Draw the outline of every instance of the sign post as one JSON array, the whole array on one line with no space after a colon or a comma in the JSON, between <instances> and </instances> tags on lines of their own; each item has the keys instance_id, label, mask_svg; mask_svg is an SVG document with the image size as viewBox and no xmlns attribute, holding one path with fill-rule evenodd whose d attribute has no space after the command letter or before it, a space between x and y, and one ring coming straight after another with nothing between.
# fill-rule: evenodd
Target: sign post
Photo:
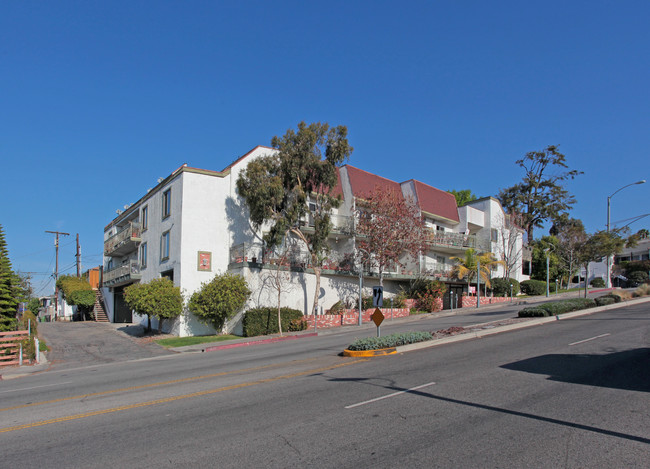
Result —
<instances>
[{"instance_id":1,"label":"sign post","mask_svg":"<svg viewBox=\"0 0 650 469\"><path fill-rule=\"evenodd\" d=\"M374 312L371 317L371 318L376 325L377 327L377 337L380 337L380 325L383 321L384 320L384 316L379 308L376 308Z\"/></svg>"}]
</instances>

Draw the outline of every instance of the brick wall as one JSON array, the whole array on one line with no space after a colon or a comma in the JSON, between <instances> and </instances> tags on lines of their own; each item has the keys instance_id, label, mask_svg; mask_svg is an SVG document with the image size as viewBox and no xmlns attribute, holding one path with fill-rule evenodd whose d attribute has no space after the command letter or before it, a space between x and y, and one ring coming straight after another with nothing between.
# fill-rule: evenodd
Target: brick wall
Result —
<instances>
[{"instance_id":1,"label":"brick wall","mask_svg":"<svg viewBox=\"0 0 650 469\"><path fill-rule=\"evenodd\" d=\"M509 297L480 297L480 305L485 305L503 303L512 301ZM466 296L462 298L462 307L475 307L477 302L475 296Z\"/></svg>"},{"instance_id":2,"label":"brick wall","mask_svg":"<svg viewBox=\"0 0 650 469\"><path fill-rule=\"evenodd\" d=\"M358 314L356 310L344 310L344 313L340 315L318 315L316 318L316 327L320 328L339 327L343 325L354 325L358 324ZM387 321L393 318L409 316L410 312L409 308L381 308L382 313ZM366 323L371 321L371 316L374 312L375 308L364 310L362 316L362 322ZM304 318L307 322L310 328L314 328L314 315L305 315Z\"/></svg>"}]
</instances>

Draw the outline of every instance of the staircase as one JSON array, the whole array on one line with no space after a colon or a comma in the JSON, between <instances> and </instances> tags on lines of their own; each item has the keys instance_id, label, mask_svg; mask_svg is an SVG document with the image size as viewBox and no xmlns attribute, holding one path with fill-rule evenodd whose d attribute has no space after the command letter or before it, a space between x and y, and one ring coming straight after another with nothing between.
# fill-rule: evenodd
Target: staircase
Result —
<instances>
[{"instance_id":1,"label":"staircase","mask_svg":"<svg viewBox=\"0 0 650 469\"><path fill-rule=\"evenodd\" d=\"M98 288L96 291L95 289L96 297L95 303L93 311L96 322L104 322L108 323L109 321L103 306L103 297L101 292Z\"/></svg>"}]
</instances>

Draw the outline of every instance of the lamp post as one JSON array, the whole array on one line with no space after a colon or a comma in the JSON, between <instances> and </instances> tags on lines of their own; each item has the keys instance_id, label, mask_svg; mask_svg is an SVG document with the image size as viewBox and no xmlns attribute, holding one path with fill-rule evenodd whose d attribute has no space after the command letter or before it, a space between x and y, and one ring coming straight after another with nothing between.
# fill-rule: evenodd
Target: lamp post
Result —
<instances>
[{"instance_id":1,"label":"lamp post","mask_svg":"<svg viewBox=\"0 0 650 469\"><path fill-rule=\"evenodd\" d=\"M606 226L608 234L610 231L610 210L611 202L610 204L611 199L615 194L624 189L630 186L635 185L642 184L646 182L646 180L641 180L636 182L628 184L620 188L613 193L607 197L607 224ZM607 256L607 267L606 288L611 288L611 256Z\"/></svg>"},{"instance_id":2,"label":"lamp post","mask_svg":"<svg viewBox=\"0 0 650 469\"><path fill-rule=\"evenodd\" d=\"M545 250L546 254L546 297L549 297L549 254L550 248L546 248Z\"/></svg>"}]
</instances>

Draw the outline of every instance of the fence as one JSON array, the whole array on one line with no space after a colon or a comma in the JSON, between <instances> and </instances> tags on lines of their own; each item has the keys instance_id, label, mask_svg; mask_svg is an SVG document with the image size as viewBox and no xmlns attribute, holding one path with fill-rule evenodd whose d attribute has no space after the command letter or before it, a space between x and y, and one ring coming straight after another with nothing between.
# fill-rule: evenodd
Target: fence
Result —
<instances>
[{"instance_id":1,"label":"fence","mask_svg":"<svg viewBox=\"0 0 650 469\"><path fill-rule=\"evenodd\" d=\"M0 332L0 366L13 365L22 365L22 355L21 344L24 340L29 338L29 331L10 331L8 332Z\"/></svg>"}]
</instances>

